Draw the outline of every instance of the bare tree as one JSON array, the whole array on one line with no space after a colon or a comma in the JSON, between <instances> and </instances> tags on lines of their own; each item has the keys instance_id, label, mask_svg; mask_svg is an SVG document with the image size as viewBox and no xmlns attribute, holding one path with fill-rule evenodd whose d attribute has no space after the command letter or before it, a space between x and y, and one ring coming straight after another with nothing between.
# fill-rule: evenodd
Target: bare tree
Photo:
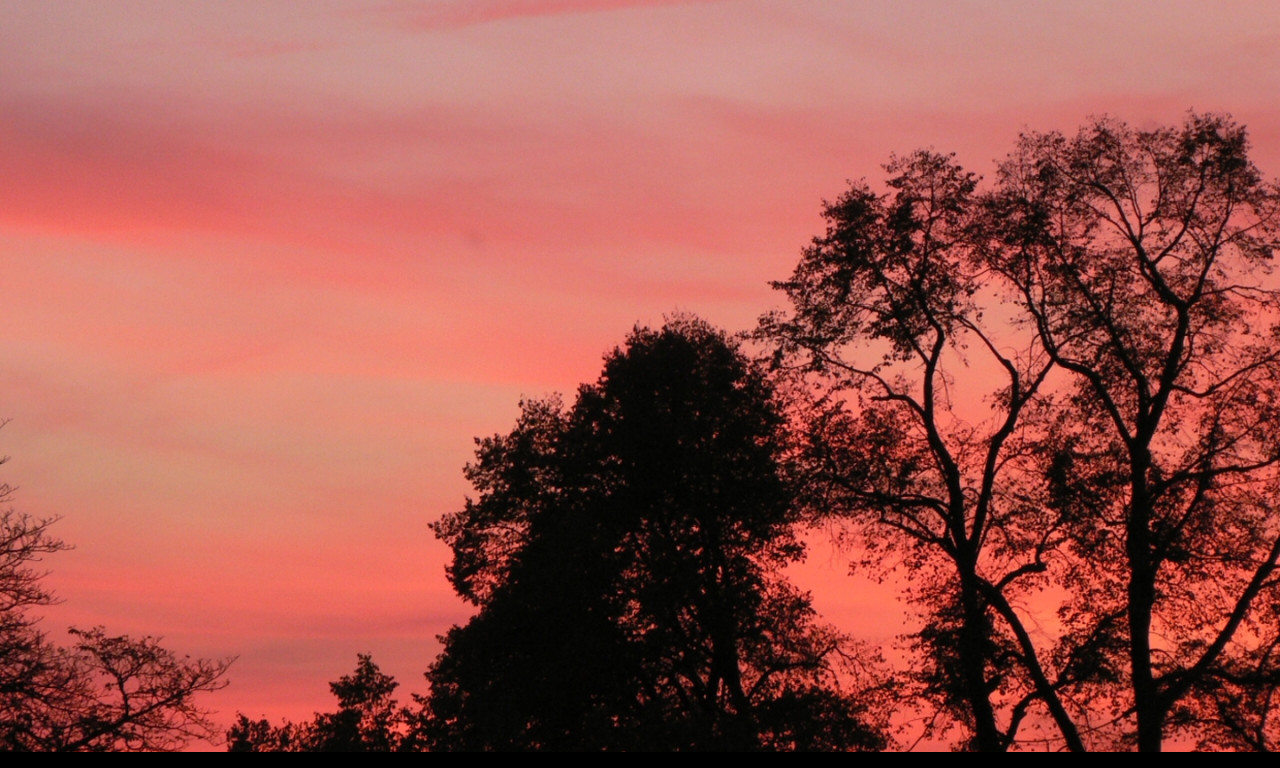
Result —
<instances>
[{"instance_id":1,"label":"bare tree","mask_svg":"<svg viewBox=\"0 0 1280 768\"><path fill-rule=\"evenodd\" d=\"M0 749L7 751L176 751L191 740L216 736L206 712L194 702L198 694L223 688L229 660L217 661L179 657L159 645L157 638L110 636L101 628L71 631L76 640L72 647L55 646L39 628L31 609L52 603L54 598L41 582L46 573L39 568L44 557L68 548L48 531L54 520L36 519L10 509L0 512ZM0 504L9 502L14 488L0 484Z\"/></svg>"}]
</instances>

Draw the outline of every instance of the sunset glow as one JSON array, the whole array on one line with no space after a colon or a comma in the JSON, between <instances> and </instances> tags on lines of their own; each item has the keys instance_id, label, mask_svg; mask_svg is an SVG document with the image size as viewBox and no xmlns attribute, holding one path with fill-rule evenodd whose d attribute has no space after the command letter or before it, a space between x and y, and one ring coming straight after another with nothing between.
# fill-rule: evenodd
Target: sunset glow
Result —
<instances>
[{"instance_id":1,"label":"sunset glow","mask_svg":"<svg viewBox=\"0 0 1280 768\"><path fill-rule=\"evenodd\" d=\"M0 335L0 453L18 510L61 520L53 531L75 548L44 562L62 604L46 610L43 628L57 638L68 624L163 637L167 647L196 657L236 657L228 688L206 699L220 717L304 718L331 704L327 685L367 652L410 693L440 648L435 637L471 615L443 577L448 552L426 526L464 503L474 438L510 430L522 398L574 392L633 327L686 311L735 333L784 301L767 283L788 277L803 246L822 230L821 205L863 176L878 184L890 155L932 146L987 177L1023 130L1072 130L1091 114L1110 113L1137 126L1178 122L1188 110L1227 112L1249 129L1253 159L1271 178L1280 174L1280 7L1270 2L907 3L726 0L474 0L172 3L0 2L0 257L4 304ZM809 561L794 571L825 617L856 637L887 644L904 628L891 585L870 586L849 578L847 560L817 532Z\"/></svg>"}]
</instances>

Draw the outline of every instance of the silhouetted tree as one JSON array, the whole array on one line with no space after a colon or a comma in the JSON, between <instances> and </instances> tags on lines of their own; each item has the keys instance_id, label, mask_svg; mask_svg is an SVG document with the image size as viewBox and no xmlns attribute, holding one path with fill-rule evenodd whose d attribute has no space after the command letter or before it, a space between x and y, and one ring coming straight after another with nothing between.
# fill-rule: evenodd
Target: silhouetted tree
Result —
<instances>
[{"instance_id":1,"label":"silhouetted tree","mask_svg":"<svg viewBox=\"0 0 1280 768\"><path fill-rule=\"evenodd\" d=\"M329 686L340 708L334 713L317 713L311 722L295 724L287 721L276 727L265 719L251 720L240 712L226 736L229 752L391 752L412 749L409 739L411 714L392 697L398 683L379 669L369 654L359 654L357 667L352 675L345 675Z\"/></svg>"},{"instance_id":2,"label":"silhouetted tree","mask_svg":"<svg viewBox=\"0 0 1280 768\"><path fill-rule=\"evenodd\" d=\"M195 704L196 695L225 687L223 678L229 661L194 660L176 655L160 646L156 637L133 638L107 635L103 628L70 631L77 641L70 647L55 646L36 626L37 619L29 611L54 600L41 581L45 573L37 568L44 557L67 547L48 532L53 520L39 520L8 509L0 513L0 751L166 751L179 749L193 739L205 739L215 735L205 711ZM13 488L0 483L0 504L9 502Z\"/></svg>"},{"instance_id":3,"label":"silhouetted tree","mask_svg":"<svg viewBox=\"0 0 1280 768\"><path fill-rule=\"evenodd\" d=\"M1007 749L1031 714L1054 724L1063 745L1158 749L1167 736L1213 737L1206 745L1261 747L1268 743L1270 699L1277 678L1273 652L1280 524L1274 510L1280 447L1275 394L1280 383L1280 305L1266 278L1276 247L1280 196L1248 160L1244 131L1224 117L1191 115L1182 126L1139 131L1112 120L1097 120L1071 139L1055 133L1024 135L988 193L948 157L922 152L891 162L888 195L861 183L825 209L829 231L806 250L792 280L780 283L793 309L764 318L760 332L777 346L776 364L818 391L803 404L809 502L814 511L854 522L871 567L884 567L886 549L912 570L911 597L928 608L917 644L929 661L920 680L972 735L969 747ZM1055 635L1025 606L1060 601Z\"/></svg>"},{"instance_id":4,"label":"silhouetted tree","mask_svg":"<svg viewBox=\"0 0 1280 768\"><path fill-rule=\"evenodd\" d=\"M866 568L898 563L912 570L907 596L925 609L925 627L915 640L928 663L918 674L927 695L969 729L974 749L993 751L1010 747L1032 704L1044 704L1071 748L1083 746L1058 694L1065 680L1049 670L1015 604L1037 590L1059 539L1057 517L1029 494L1020 468L1029 440L1026 416L1052 367L1035 336L1019 341L1002 337L1005 318L983 305L984 272L972 229L979 203L975 195L977 179L946 156L920 152L890 162L887 196L859 183L824 209L828 231L805 250L791 280L774 284L790 298L792 311L763 317L759 335L776 345L775 367L799 380L797 441L806 471L806 498L815 515L845 519L858 528Z\"/></svg>"},{"instance_id":5,"label":"silhouetted tree","mask_svg":"<svg viewBox=\"0 0 1280 768\"><path fill-rule=\"evenodd\" d=\"M885 744L863 701L837 687L837 660L852 649L845 638L818 624L807 597L784 582L778 570L803 553L793 531L797 512L779 467L782 420L767 382L723 335L699 321L684 318L656 331L638 328L607 360L599 382L584 386L567 412L556 399L525 403L515 431L480 441L476 461L466 472L480 496L433 526L455 553L448 575L460 595L481 608L474 620L444 636L445 649L431 669L423 726L436 749L869 749Z\"/></svg>"},{"instance_id":6,"label":"silhouetted tree","mask_svg":"<svg viewBox=\"0 0 1280 768\"><path fill-rule=\"evenodd\" d=\"M300 735L296 726L287 722L275 727L268 719L251 720L242 713L237 713L236 721L226 732L226 744L229 752L283 752L306 751L295 747L295 741Z\"/></svg>"},{"instance_id":7,"label":"silhouetted tree","mask_svg":"<svg viewBox=\"0 0 1280 768\"><path fill-rule=\"evenodd\" d=\"M1066 509L1076 555L1071 578L1084 596L1068 619L1082 629L1114 624L1126 652L1113 662L1127 676L1127 689L1114 694L1135 725L1134 741L1141 750L1158 750L1166 736L1203 719L1206 695L1230 691L1251 676L1274 687L1275 594L1280 543L1280 519L1275 510L1280 482L1280 296L1268 277L1280 240L1280 190L1249 161L1245 130L1223 115L1190 115L1181 126L1136 130L1115 120L1098 120L1070 139L1058 133L1024 135L1002 168L991 206L997 243L986 263L1011 291L1055 365L1072 375L1064 413L1054 422L1055 457L1074 486L1062 484L1073 498L1086 491L1092 498Z\"/></svg>"}]
</instances>

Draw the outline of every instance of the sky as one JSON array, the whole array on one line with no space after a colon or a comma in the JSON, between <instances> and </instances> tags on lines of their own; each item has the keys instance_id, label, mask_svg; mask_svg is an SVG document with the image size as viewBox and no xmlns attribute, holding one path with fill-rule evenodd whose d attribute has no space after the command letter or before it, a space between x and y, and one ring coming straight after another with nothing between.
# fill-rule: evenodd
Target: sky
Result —
<instances>
[{"instance_id":1,"label":"sky","mask_svg":"<svg viewBox=\"0 0 1280 768\"><path fill-rule=\"evenodd\" d=\"M12 506L37 517L61 517L55 532L75 548L46 561L62 604L46 610L44 628L57 638L67 624L164 637L165 646L197 657L236 657L228 688L204 700L227 723L235 714L300 719L332 706L327 686L367 652L408 691L424 692L421 675L439 650L435 637L470 616L443 577L448 554L427 525L463 504L474 438L510 430L521 398L568 392L598 376L602 359L634 326L686 311L737 332L783 301L767 284L788 277L803 246L822 229L821 205L859 178L877 179L890 155L932 146L987 177L1023 130L1067 130L1105 112L1143 128L1180 121L1188 110L1228 112L1249 128L1255 162L1272 178L1280 173L1280 6L1272 2L855 2L795 0L469 0L174 3L169 0L0 0L0 418L1 481L18 486ZM845 560L817 538L810 561L795 571L827 619L856 636L884 643L903 630L891 590L849 579Z\"/></svg>"}]
</instances>

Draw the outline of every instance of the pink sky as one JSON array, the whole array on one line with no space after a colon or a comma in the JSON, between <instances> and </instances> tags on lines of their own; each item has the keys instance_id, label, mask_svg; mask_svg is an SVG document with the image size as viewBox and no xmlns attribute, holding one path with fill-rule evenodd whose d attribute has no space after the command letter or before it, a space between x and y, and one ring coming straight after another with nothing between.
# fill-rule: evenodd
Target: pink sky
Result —
<instances>
[{"instance_id":1,"label":"pink sky","mask_svg":"<svg viewBox=\"0 0 1280 768\"><path fill-rule=\"evenodd\" d=\"M1178 122L1187 109L1229 112L1250 128L1256 161L1270 175L1280 174L1280 7L1272 2L825 2L534 0L95 2L0 2L0 260L4 299L0 338L3 480L21 487L14 506L36 516L63 516L56 532L77 548L48 562L62 605L47 612L46 630L72 623L164 636L168 647L200 656L238 656L228 689L205 700L222 714L301 718L331 705L326 683L351 670L363 651L413 691L438 648L433 637L469 615L443 579L446 553L426 524L462 504L473 437L511 429L520 397L568 391L598 375L602 355L632 327L686 309L734 331L780 303L766 281L788 277L802 246L820 229L820 201L840 194L847 178L876 177L889 154L931 145L988 175L1022 128L1068 130L1105 111L1139 125ZM821 552L800 573L829 619L856 635L883 641L900 631L897 609L881 595L854 591L841 559Z\"/></svg>"}]
</instances>

